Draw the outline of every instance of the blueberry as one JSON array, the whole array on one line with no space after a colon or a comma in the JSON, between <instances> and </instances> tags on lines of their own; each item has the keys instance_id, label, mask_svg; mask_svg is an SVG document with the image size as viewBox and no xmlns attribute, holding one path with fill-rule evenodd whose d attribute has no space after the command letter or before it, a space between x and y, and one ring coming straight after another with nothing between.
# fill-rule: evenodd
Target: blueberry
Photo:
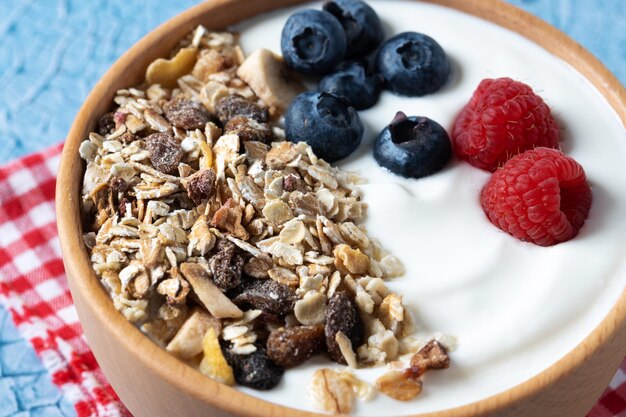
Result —
<instances>
[{"instance_id":1,"label":"blueberry","mask_svg":"<svg viewBox=\"0 0 626 417\"><path fill-rule=\"evenodd\" d=\"M374 106L378 100L382 85L381 79L379 75L367 75L364 62L355 62L323 78L320 82L318 88L319 90L333 95L342 99L351 106L359 110L363 110Z\"/></svg>"},{"instance_id":2,"label":"blueberry","mask_svg":"<svg viewBox=\"0 0 626 417\"><path fill-rule=\"evenodd\" d=\"M328 12L334 15L342 25L347 37L347 57L352 58L363 57L378 48L384 39L384 34L381 22L375 11L367 4L360 0L334 0L326 3L323 8Z\"/></svg>"},{"instance_id":3,"label":"blueberry","mask_svg":"<svg viewBox=\"0 0 626 417\"><path fill-rule=\"evenodd\" d=\"M383 130L377 139L374 146L374 156L378 164L394 173L404 177L421 178L432 174L442 169L451 157L451 146L449 137L444 128L436 122L428 118L419 116L407 117L403 112L398 112L390 125Z\"/></svg>"},{"instance_id":4,"label":"blueberry","mask_svg":"<svg viewBox=\"0 0 626 417\"><path fill-rule=\"evenodd\" d=\"M305 92L296 97L292 102L285 115L285 131L287 139L292 142L306 142L313 150L317 156L328 162L334 162L347 156L357 148L363 135L364 127L355 109L347 105L340 99L330 94L322 92Z\"/></svg>"},{"instance_id":5,"label":"blueberry","mask_svg":"<svg viewBox=\"0 0 626 417\"><path fill-rule=\"evenodd\" d=\"M376 60L377 69L384 78L387 88L397 94L409 96L420 96L435 92L441 88L449 78L450 66L447 56L439 44L433 39L426 35L413 32L405 32L391 38L384 43L378 53Z\"/></svg>"},{"instance_id":6,"label":"blueberry","mask_svg":"<svg viewBox=\"0 0 626 417\"><path fill-rule=\"evenodd\" d=\"M328 12L316 10L307 9L295 13L289 17L283 29L281 37L281 47L283 56L287 65L299 72L310 75L323 75L333 70L345 57L347 45L346 36L342 27L338 20Z\"/></svg>"}]
</instances>

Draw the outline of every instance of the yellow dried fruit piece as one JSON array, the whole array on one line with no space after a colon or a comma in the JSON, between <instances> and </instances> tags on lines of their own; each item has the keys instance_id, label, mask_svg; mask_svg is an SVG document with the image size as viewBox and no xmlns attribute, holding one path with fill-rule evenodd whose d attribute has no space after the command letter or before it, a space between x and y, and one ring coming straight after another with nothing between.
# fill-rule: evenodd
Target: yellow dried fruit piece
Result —
<instances>
[{"instance_id":1,"label":"yellow dried fruit piece","mask_svg":"<svg viewBox=\"0 0 626 417\"><path fill-rule=\"evenodd\" d=\"M181 77L191 72L196 62L198 52L196 48L183 48L171 59L158 58L148 66L146 73L146 79L149 84L159 84L165 87L172 88L177 86L177 80Z\"/></svg>"},{"instance_id":2,"label":"yellow dried fruit piece","mask_svg":"<svg viewBox=\"0 0 626 417\"><path fill-rule=\"evenodd\" d=\"M338 270L357 275L366 274L369 267L369 257L358 249L352 249L349 245L341 244L334 249L335 261L335 265Z\"/></svg>"},{"instance_id":3,"label":"yellow dried fruit piece","mask_svg":"<svg viewBox=\"0 0 626 417\"><path fill-rule=\"evenodd\" d=\"M378 378L376 382L376 388L381 392L399 401L408 401L414 398L422 392L422 384L421 380L416 380L409 378L401 371L391 371Z\"/></svg>"},{"instance_id":4,"label":"yellow dried fruit piece","mask_svg":"<svg viewBox=\"0 0 626 417\"><path fill-rule=\"evenodd\" d=\"M234 376L232 368L229 366L221 350L217 335L214 329L210 328L206 333L203 340L203 352L204 356L199 366L199 371L203 374L219 382L232 386L235 384Z\"/></svg>"}]
</instances>

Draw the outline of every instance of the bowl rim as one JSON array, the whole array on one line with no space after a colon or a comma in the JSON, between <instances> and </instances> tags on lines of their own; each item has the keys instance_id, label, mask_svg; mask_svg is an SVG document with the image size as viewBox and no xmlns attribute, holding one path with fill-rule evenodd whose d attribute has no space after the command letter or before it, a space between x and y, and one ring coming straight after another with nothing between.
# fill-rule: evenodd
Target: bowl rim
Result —
<instances>
[{"instance_id":1,"label":"bowl rim","mask_svg":"<svg viewBox=\"0 0 626 417\"><path fill-rule=\"evenodd\" d=\"M123 54L109 69L94 87L79 111L67 137L59 167L56 192L57 226L67 275L72 281L72 289L90 300L94 314L108 318L101 323L145 366L152 368L161 378L207 403L224 411L243 416L274 415L273 410L281 410L293 417L309 417L326 415L291 408L272 403L215 382L186 365L159 347L117 312L96 276L83 243L81 222L76 220L80 214L80 196L78 192L84 169L77 150L84 137L84 133L95 124L94 110L101 99L112 96L113 92L107 89L133 61L145 59L145 51L167 34L196 24L215 7L245 4L251 7L254 0L208 0L179 14L150 32ZM564 33L540 19L502 0L421 0L425 2L449 7L491 22L521 35L570 65L592 83L614 109L622 123L626 127L626 91L622 85L600 61ZM510 407L565 378L580 368L584 361L617 335L626 325L626 288L609 312L595 329L580 343L556 362L533 377L509 389L475 402L445 410L412 415L412 417L474 417ZM265 0L264 11L306 2L302 0Z\"/></svg>"}]
</instances>

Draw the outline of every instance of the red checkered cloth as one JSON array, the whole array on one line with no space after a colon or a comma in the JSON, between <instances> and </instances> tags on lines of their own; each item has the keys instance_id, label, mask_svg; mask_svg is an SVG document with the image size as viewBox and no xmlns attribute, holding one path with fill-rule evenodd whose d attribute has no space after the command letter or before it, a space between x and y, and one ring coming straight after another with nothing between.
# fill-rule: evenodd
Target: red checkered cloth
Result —
<instances>
[{"instance_id":1,"label":"red checkered cloth","mask_svg":"<svg viewBox=\"0 0 626 417\"><path fill-rule=\"evenodd\" d=\"M0 168L0 300L11 312L19 331L33 346L52 376L53 380L75 406L79 417L125 417L131 415L121 403L101 372L85 340L71 298L64 273L56 230L54 206L55 175L57 170L62 146L58 145L43 152L31 155ZM607 389L588 417L626 417L626 360Z\"/></svg>"}]
</instances>

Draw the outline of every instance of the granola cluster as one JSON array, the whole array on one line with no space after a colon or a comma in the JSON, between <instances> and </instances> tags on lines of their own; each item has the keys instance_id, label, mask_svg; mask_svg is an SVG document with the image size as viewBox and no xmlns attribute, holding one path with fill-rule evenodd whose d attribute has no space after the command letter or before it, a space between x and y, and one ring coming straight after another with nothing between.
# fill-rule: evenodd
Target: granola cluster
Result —
<instances>
[{"instance_id":1,"label":"granola cluster","mask_svg":"<svg viewBox=\"0 0 626 417\"><path fill-rule=\"evenodd\" d=\"M103 116L95 129L79 148L86 165L82 190L84 237L94 269L118 310L165 349L220 382L268 390L278 383L285 368L295 367L316 354L326 352L333 361L355 367L386 364L422 347L412 336L412 322L399 294L391 292L384 282L405 272L400 262L367 233L362 223L367 208L357 187L360 179L319 159L306 144L286 142L278 121L286 103L303 88L289 76L280 59L267 51L257 51L245 59L234 34L210 32L200 27L181 42L169 59L158 59L149 66L144 86L117 91L114 111ZM319 370L314 378L313 387L322 385L368 399L374 389L347 372ZM326 411L349 412L353 403L329 402L327 393L316 393Z\"/></svg>"}]
</instances>

